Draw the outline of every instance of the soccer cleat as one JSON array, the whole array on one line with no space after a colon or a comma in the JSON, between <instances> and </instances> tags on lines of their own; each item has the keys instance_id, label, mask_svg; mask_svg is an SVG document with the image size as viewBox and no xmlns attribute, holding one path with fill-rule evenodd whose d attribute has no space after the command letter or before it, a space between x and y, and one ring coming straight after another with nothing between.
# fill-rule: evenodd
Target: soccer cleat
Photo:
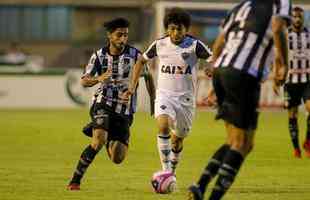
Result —
<instances>
[{"instance_id":1,"label":"soccer cleat","mask_svg":"<svg viewBox=\"0 0 310 200\"><path fill-rule=\"evenodd\" d=\"M306 156L310 158L310 140L306 140L303 145L303 147L305 151Z\"/></svg>"},{"instance_id":2,"label":"soccer cleat","mask_svg":"<svg viewBox=\"0 0 310 200\"><path fill-rule=\"evenodd\" d=\"M294 149L294 157L297 158L301 158L301 153L300 149Z\"/></svg>"},{"instance_id":3,"label":"soccer cleat","mask_svg":"<svg viewBox=\"0 0 310 200\"><path fill-rule=\"evenodd\" d=\"M71 183L67 186L67 190L80 190L80 184L76 183Z\"/></svg>"},{"instance_id":4,"label":"soccer cleat","mask_svg":"<svg viewBox=\"0 0 310 200\"><path fill-rule=\"evenodd\" d=\"M188 189L188 200L203 200L203 196L199 188L196 184L191 185Z\"/></svg>"}]
</instances>

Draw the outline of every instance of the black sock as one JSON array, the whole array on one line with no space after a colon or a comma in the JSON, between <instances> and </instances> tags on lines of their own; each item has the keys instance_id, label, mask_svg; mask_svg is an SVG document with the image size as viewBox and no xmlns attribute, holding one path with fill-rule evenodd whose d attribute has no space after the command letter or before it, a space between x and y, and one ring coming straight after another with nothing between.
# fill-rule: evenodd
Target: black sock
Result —
<instances>
[{"instance_id":1,"label":"black sock","mask_svg":"<svg viewBox=\"0 0 310 200\"><path fill-rule=\"evenodd\" d=\"M210 182L214 176L216 176L217 173L227 152L229 149L229 145L224 144L217 150L209 161L202 174L199 179L198 183L200 190L202 193L203 194L205 193L206 187Z\"/></svg>"},{"instance_id":2,"label":"black sock","mask_svg":"<svg viewBox=\"0 0 310 200\"><path fill-rule=\"evenodd\" d=\"M289 129L292 142L294 149L300 149L298 138L298 123L297 118L289 118Z\"/></svg>"},{"instance_id":3,"label":"black sock","mask_svg":"<svg viewBox=\"0 0 310 200\"><path fill-rule=\"evenodd\" d=\"M80 182L82 178L88 167L91 163L95 157L98 151L97 151L94 149L89 145L82 153L79 161L75 171L72 179L70 183L76 183L80 184Z\"/></svg>"},{"instance_id":4,"label":"black sock","mask_svg":"<svg viewBox=\"0 0 310 200\"><path fill-rule=\"evenodd\" d=\"M310 141L310 115L308 115L307 120L307 127L306 140L309 141Z\"/></svg>"},{"instance_id":5,"label":"black sock","mask_svg":"<svg viewBox=\"0 0 310 200\"><path fill-rule=\"evenodd\" d=\"M244 159L242 155L238 152L234 150L229 150L226 154L222 164L218 173L219 175L214 188L210 196L209 200L217 200L221 199L232 184L242 164Z\"/></svg>"}]
</instances>

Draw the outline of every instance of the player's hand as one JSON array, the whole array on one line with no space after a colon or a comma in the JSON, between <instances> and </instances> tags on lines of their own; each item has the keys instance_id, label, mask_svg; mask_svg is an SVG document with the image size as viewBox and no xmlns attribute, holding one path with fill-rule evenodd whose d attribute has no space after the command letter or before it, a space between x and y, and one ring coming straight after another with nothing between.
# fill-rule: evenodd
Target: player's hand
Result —
<instances>
[{"instance_id":1,"label":"player's hand","mask_svg":"<svg viewBox=\"0 0 310 200\"><path fill-rule=\"evenodd\" d=\"M287 67L285 66L280 66L282 67L277 67L274 72L273 83L273 89L274 93L278 96L280 95L280 88L285 82L287 74Z\"/></svg>"},{"instance_id":2,"label":"player's hand","mask_svg":"<svg viewBox=\"0 0 310 200\"><path fill-rule=\"evenodd\" d=\"M127 90L121 94L121 98L124 103L128 103L130 99L133 94L133 91L129 89Z\"/></svg>"},{"instance_id":3,"label":"player's hand","mask_svg":"<svg viewBox=\"0 0 310 200\"><path fill-rule=\"evenodd\" d=\"M212 68L211 68L208 67L204 69L204 72L207 77L210 78L214 75L213 74L214 69Z\"/></svg>"},{"instance_id":4,"label":"player's hand","mask_svg":"<svg viewBox=\"0 0 310 200\"><path fill-rule=\"evenodd\" d=\"M110 68L108 68L107 71L96 78L98 81L99 82L104 82L109 79L112 75L112 69Z\"/></svg>"}]
</instances>

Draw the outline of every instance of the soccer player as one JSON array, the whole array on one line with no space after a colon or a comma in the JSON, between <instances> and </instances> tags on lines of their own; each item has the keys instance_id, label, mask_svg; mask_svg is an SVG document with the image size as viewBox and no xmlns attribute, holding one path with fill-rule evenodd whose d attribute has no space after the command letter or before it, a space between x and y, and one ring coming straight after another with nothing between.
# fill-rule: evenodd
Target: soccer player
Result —
<instances>
[{"instance_id":1,"label":"soccer player","mask_svg":"<svg viewBox=\"0 0 310 200\"><path fill-rule=\"evenodd\" d=\"M289 63L289 69L287 79L284 88L286 100L285 105L288 110L289 126L289 130L294 149L294 156L301 159L301 152L299 144L298 135L298 108L302 99L304 103L306 110L310 113L310 34L308 29L304 25L304 13L303 9L299 7L295 7L292 12L292 24L288 30ZM310 117L308 114L307 121L307 129L306 138L303 146L305 150L306 156L310 157Z\"/></svg>"},{"instance_id":2,"label":"soccer player","mask_svg":"<svg viewBox=\"0 0 310 200\"><path fill-rule=\"evenodd\" d=\"M141 53L135 48L127 45L129 26L129 22L123 18L117 18L104 24L107 31L108 45L95 52L91 57L89 62L81 79L82 86L89 87L99 84L101 84L94 96L93 104L90 110L92 121L91 127L92 131L88 134L92 136L91 143L82 153L72 178L68 186L68 190L79 190L82 177L100 149L105 145L109 156L113 163L118 164L122 162L125 158L128 150L128 145L130 134L130 127L132 123L134 114L136 107L136 88L134 88L131 99L128 103L123 101L120 97L123 92L127 90L129 82L129 78L135 63L138 57ZM148 75L146 81L147 86L154 94L150 93L152 103L155 96L155 91L152 78Z\"/></svg>"},{"instance_id":3,"label":"soccer player","mask_svg":"<svg viewBox=\"0 0 310 200\"><path fill-rule=\"evenodd\" d=\"M134 67L133 77L127 92L124 96L125 99L132 95L137 84L139 75L145 64L150 60L156 57L160 60L157 67L158 75L155 106L155 116L158 128L157 143L162 170L170 170L174 172L179 161L181 152L183 148L183 141L190 131L194 114L195 102L195 95L197 75L198 65L198 59L208 59L212 52L199 40L187 34L190 27L191 21L190 14L179 8L172 8L165 16L163 21L166 32L166 36L154 41L139 59Z\"/></svg>"},{"instance_id":4,"label":"soccer player","mask_svg":"<svg viewBox=\"0 0 310 200\"><path fill-rule=\"evenodd\" d=\"M218 108L218 112L216 118L224 120L227 134L227 138L224 144L220 146L209 161L202 174L197 184L189 186L189 200L203 200L206 187L213 177L218 176L210 196L208 200L217 200L221 199L233 183L246 157L253 148L254 137L258 119L258 113L257 109L260 95L260 89L261 81L265 79L273 60L275 69L274 84L274 90L278 92L280 84L284 84L287 72L287 54L286 27L289 19L291 5L289 0L245 0L232 9L229 14L223 22L219 36L217 38L213 47L213 60L215 69L213 73L213 87L217 98ZM276 49L273 56L273 48Z\"/></svg>"}]
</instances>

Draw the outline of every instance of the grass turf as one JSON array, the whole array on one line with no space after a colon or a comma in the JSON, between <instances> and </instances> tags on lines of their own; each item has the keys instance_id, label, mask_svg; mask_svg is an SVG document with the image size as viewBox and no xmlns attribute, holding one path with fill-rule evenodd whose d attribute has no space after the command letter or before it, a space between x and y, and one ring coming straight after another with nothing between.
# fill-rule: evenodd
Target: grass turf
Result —
<instances>
[{"instance_id":1,"label":"grass turf","mask_svg":"<svg viewBox=\"0 0 310 200\"><path fill-rule=\"evenodd\" d=\"M145 113L136 113L130 144L130 148L128 156L124 163L117 165L112 164L107 157L105 150L100 152L87 172L81 187L82 191L66 191L66 186L71 176L81 152L90 141L81 132L81 128L88 120L88 110L0 110L0 125L1 129L0 140L0 200L29 200L82 199L93 200L97 199L112 200L172 200L186 199L186 187L197 179L208 159L217 148L226 139L222 122L215 122L213 118L214 114L209 112L198 112L196 117L191 135L186 139L181 162L177 171L178 190L170 195L159 195L153 193L150 184L151 175L160 168L156 145L156 127L153 119ZM259 126L256 136L256 142L254 150L247 159L233 186L224 199L235 200L310 200L310 158L294 159L287 128L287 118L285 112L267 112L261 114ZM303 142L305 129L305 116L300 114L300 137Z\"/></svg>"}]
</instances>

